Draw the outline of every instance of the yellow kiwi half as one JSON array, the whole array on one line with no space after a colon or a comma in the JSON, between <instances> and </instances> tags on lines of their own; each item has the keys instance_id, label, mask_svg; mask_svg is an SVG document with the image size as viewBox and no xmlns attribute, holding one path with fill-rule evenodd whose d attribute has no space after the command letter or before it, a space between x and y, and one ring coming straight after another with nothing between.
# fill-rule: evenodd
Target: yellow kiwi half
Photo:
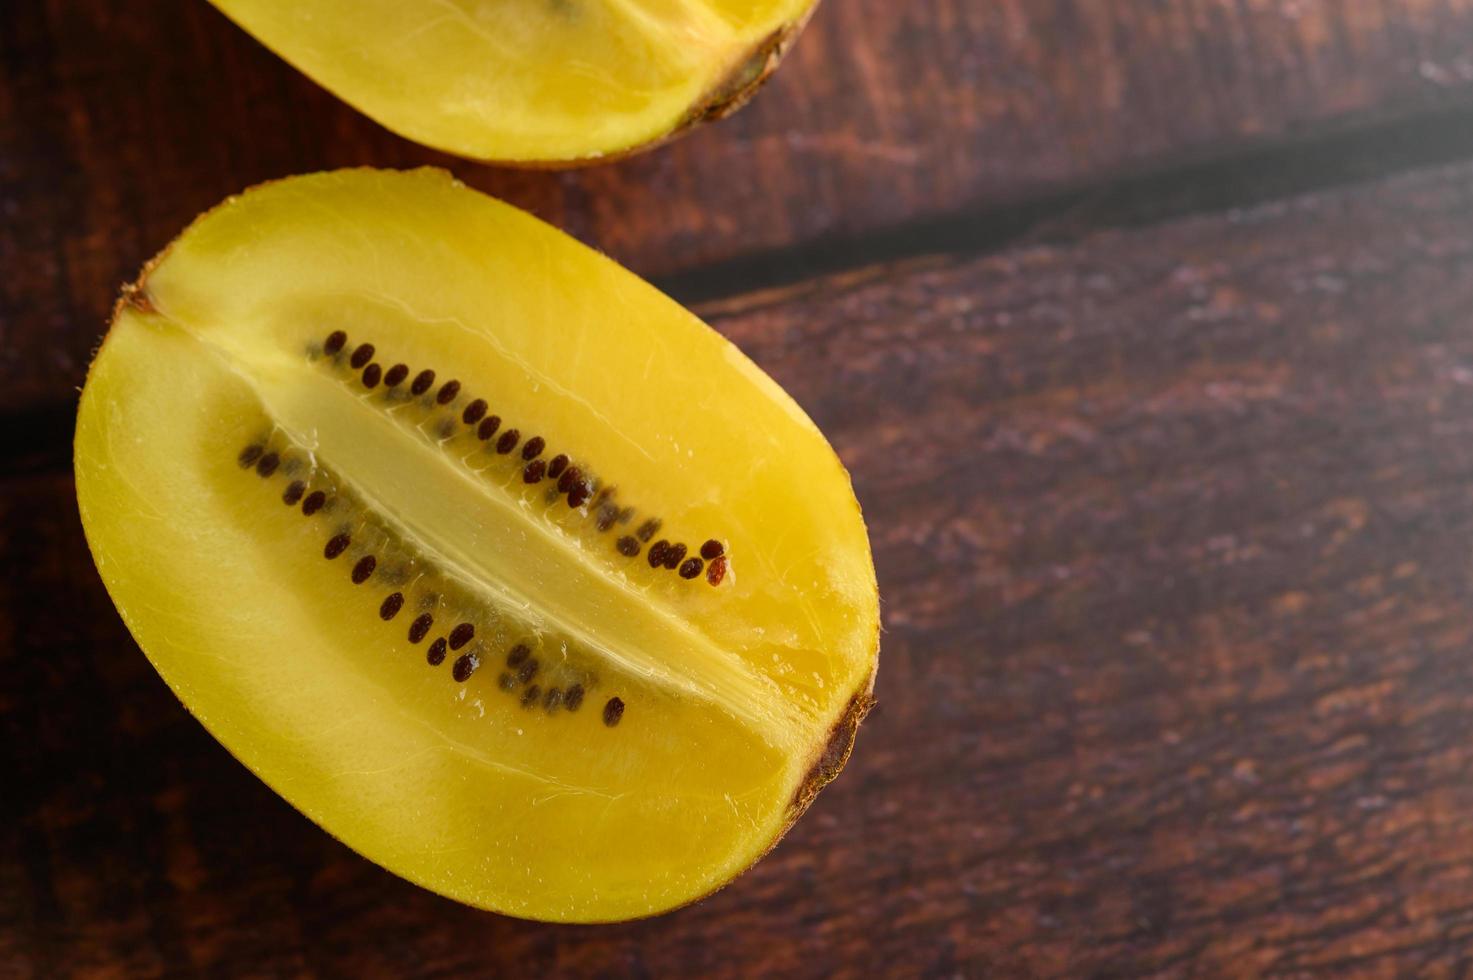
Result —
<instances>
[{"instance_id":1,"label":"yellow kiwi half","mask_svg":"<svg viewBox=\"0 0 1473 980\"><path fill-rule=\"evenodd\" d=\"M282 57L342 99L403 137L468 158L536 165L573 164L625 153L662 141L700 121L724 116L745 103L775 69L818 0L272 0L211 0L222 11Z\"/></svg>"},{"instance_id":2,"label":"yellow kiwi half","mask_svg":"<svg viewBox=\"0 0 1473 980\"><path fill-rule=\"evenodd\" d=\"M771 847L848 757L877 669L878 599L867 534L844 467L802 409L731 344L646 283L560 232L437 171L358 170L285 178L230 199L197 220L126 289L83 389L75 439L76 491L89 546L118 611L164 680L219 741L293 805L364 856L423 886L472 905L537 919L598 922L652 914L692 901L730 880Z\"/></svg>"}]
</instances>

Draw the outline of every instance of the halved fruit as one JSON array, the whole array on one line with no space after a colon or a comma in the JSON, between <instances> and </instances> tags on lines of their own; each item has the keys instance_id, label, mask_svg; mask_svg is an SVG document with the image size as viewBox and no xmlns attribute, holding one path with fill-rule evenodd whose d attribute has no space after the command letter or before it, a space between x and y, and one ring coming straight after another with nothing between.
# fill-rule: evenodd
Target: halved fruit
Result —
<instances>
[{"instance_id":1,"label":"halved fruit","mask_svg":"<svg viewBox=\"0 0 1473 980\"><path fill-rule=\"evenodd\" d=\"M615 155L660 142L698 122L727 115L746 102L774 70L818 0L529 0L515 3L468 0L211 0L216 6L271 49L345 101L400 135L439 149L475 159L530 164L565 164Z\"/></svg>"},{"instance_id":2,"label":"halved fruit","mask_svg":"<svg viewBox=\"0 0 1473 980\"><path fill-rule=\"evenodd\" d=\"M98 568L131 633L181 700L231 752L304 813L365 856L424 886L470 904L539 919L597 921L658 913L718 888L767 851L843 764L867 707L877 660L878 596L865 528L842 464L801 409L731 344L629 272L526 214L465 188L442 172L354 170L292 178L256 188L199 218L125 293L83 391L74 447L80 516Z\"/></svg>"}]
</instances>

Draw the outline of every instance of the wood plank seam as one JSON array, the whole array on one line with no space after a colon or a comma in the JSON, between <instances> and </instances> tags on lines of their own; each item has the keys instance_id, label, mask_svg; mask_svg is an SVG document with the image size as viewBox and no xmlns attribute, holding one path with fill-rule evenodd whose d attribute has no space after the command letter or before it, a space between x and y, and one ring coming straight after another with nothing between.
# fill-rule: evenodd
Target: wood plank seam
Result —
<instances>
[{"instance_id":1,"label":"wood plank seam","mask_svg":"<svg viewBox=\"0 0 1473 980\"><path fill-rule=\"evenodd\" d=\"M1379 124L1344 127L1286 143L1265 145L1167 169L1130 176L1001 209L918 220L852 240L821 239L653 280L657 286L684 304L697 307L716 306L741 296L929 255L968 256L990 254L1023 245L1065 244L1111 228L1143 227L1193 215L1233 209L1473 158L1473 106L1472 102ZM44 403L22 412L0 415L0 424L15 435L0 447L0 477L59 470L70 467L70 434L76 406L70 399Z\"/></svg>"},{"instance_id":2,"label":"wood plank seam","mask_svg":"<svg viewBox=\"0 0 1473 980\"><path fill-rule=\"evenodd\" d=\"M871 265L884 264L923 255L982 255L1025 244L1063 244L1112 227L1141 227L1191 215L1221 211L1473 158L1473 100L1412 116L1351 122L1295 138L1242 146L1161 167L1130 172L1007 206L924 217L857 237L821 237L790 246L715 263L653 280L658 287L686 305L701 304Z\"/></svg>"}]
</instances>

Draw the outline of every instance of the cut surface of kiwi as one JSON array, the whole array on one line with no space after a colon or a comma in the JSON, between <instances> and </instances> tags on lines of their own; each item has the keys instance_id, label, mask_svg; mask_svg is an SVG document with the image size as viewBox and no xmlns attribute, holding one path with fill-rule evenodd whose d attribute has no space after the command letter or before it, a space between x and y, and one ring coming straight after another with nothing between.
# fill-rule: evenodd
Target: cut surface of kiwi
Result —
<instances>
[{"instance_id":1,"label":"cut surface of kiwi","mask_svg":"<svg viewBox=\"0 0 1473 980\"><path fill-rule=\"evenodd\" d=\"M482 0L211 0L231 19L328 90L395 132L426 145L475 159L549 165L586 161L658 143L698 122L726 115L744 103L772 73L818 0L527 0L513 3Z\"/></svg>"},{"instance_id":2,"label":"cut surface of kiwi","mask_svg":"<svg viewBox=\"0 0 1473 980\"><path fill-rule=\"evenodd\" d=\"M730 343L634 275L534 218L433 171L362 170L295 177L255 188L202 216L126 289L83 389L75 438L76 491L88 543L110 594L138 643L179 698L230 751L296 807L362 854L404 877L465 903L536 919L597 922L653 914L696 899L727 882L771 847L845 761L870 698L878 652L878 597L866 531L844 467L802 409Z\"/></svg>"}]
</instances>

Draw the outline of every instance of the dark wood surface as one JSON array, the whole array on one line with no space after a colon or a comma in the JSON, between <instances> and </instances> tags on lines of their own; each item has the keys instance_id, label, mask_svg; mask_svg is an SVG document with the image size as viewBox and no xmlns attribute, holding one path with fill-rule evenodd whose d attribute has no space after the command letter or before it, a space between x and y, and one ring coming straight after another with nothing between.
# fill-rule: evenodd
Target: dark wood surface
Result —
<instances>
[{"instance_id":1,"label":"dark wood surface","mask_svg":"<svg viewBox=\"0 0 1473 980\"><path fill-rule=\"evenodd\" d=\"M1464 975L1473 963L1473 327L1473 5L1462 0L900 3L829 0L771 88L738 117L640 159L571 174L519 173L453 162L387 135L280 64L201 2L113 3L56 0L0 5L0 409L6 431L0 539L0 976L890 975ZM199 210L253 181L327 165L437 163L558 223L681 294L784 384L817 419L850 467L873 534L886 629L874 711L848 768L771 856L701 904L651 921L606 927L550 927L474 912L425 893L360 860L245 773L177 704L122 628L85 553L67 470L74 392L118 285Z\"/></svg>"}]
</instances>

